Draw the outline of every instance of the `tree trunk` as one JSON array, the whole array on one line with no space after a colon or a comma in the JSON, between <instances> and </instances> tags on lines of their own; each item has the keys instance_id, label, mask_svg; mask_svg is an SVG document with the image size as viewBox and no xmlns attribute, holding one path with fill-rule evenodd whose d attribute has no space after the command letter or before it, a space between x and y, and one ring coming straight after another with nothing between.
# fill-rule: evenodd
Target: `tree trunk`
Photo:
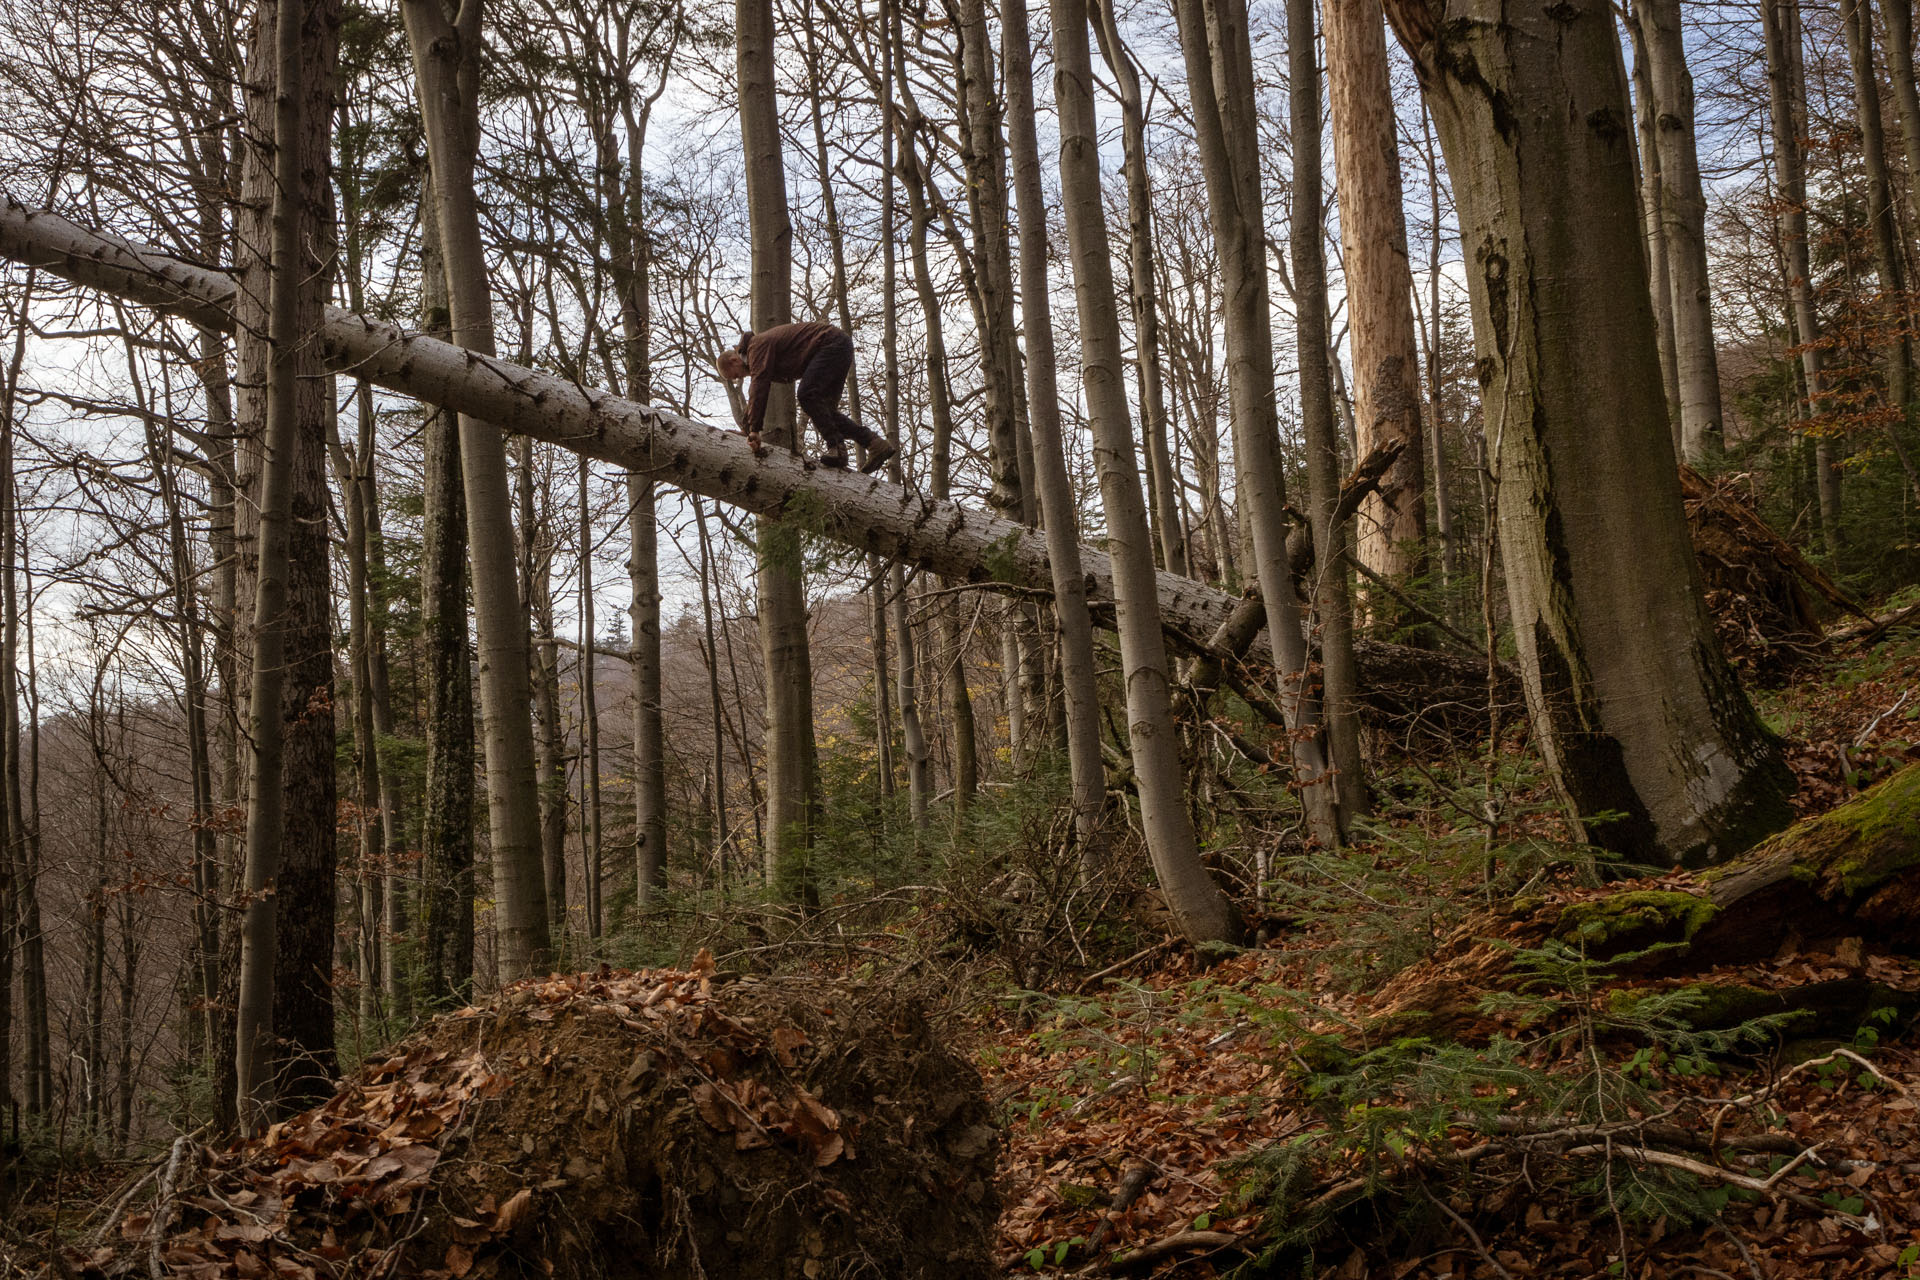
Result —
<instances>
[{"instance_id":1,"label":"tree trunk","mask_svg":"<svg viewBox=\"0 0 1920 1280\"><path fill-rule=\"evenodd\" d=\"M1126 181L1130 278L1129 293L1136 333L1136 363L1152 518L1162 567L1180 576L1188 573L1184 530L1177 513L1175 494L1179 482L1171 461L1159 334L1159 304L1156 296L1150 191L1146 149L1146 118L1139 74L1120 34L1114 0L1094 0L1094 29L1105 61L1115 78L1123 115L1123 173Z\"/></svg>"},{"instance_id":2,"label":"tree trunk","mask_svg":"<svg viewBox=\"0 0 1920 1280\"><path fill-rule=\"evenodd\" d=\"M1420 407L1419 360L1411 302L1412 279L1408 253L1393 95L1389 77L1384 23L1379 0L1326 0L1324 7L1326 75L1330 103L1355 389L1355 455L1363 457L1392 441L1403 442L1402 452L1360 514L1355 548L1361 563L1400 586L1426 568L1425 469ZM1375 594L1366 601L1368 615L1397 622L1393 605ZM1295 290L1303 295L1313 289L1296 271ZM1341 564L1322 553L1322 567ZM1296 188L1304 181L1296 159ZM1302 245L1296 233L1296 263ZM1316 505L1332 499L1316 494Z\"/></svg>"},{"instance_id":3,"label":"tree trunk","mask_svg":"<svg viewBox=\"0 0 1920 1280\"><path fill-rule=\"evenodd\" d=\"M1811 423L1824 413L1825 387L1820 321L1813 294L1804 155L1807 121L1798 0L1761 0L1761 16L1765 44L1775 176L1781 205L1777 217L1787 269L1787 284L1806 392L1806 417ZM1823 541L1829 557L1837 558L1842 551L1840 478L1828 435L1814 436L1817 499Z\"/></svg>"},{"instance_id":4,"label":"tree trunk","mask_svg":"<svg viewBox=\"0 0 1920 1280\"><path fill-rule=\"evenodd\" d=\"M1900 121L1908 174L1908 194L1916 226L1920 226L1920 92L1916 86L1913 39L1912 0L1882 0L1881 6L1887 32L1886 62Z\"/></svg>"},{"instance_id":5,"label":"tree trunk","mask_svg":"<svg viewBox=\"0 0 1920 1280\"><path fill-rule=\"evenodd\" d=\"M1339 843L1342 824L1321 735L1319 700L1309 682L1307 651L1286 552L1285 487L1279 464L1271 321L1249 33L1241 0L1178 0L1176 12L1208 196L1209 214L1219 252L1240 518L1247 533L1268 618L1268 631L1279 659L1279 696L1289 720L1294 770L1312 835L1327 845ZM1321 349L1299 353L1303 365L1319 362Z\"/></svg>"},{"instance_id":6,"label":"tree trunk","mask_svg":"<svg viewBox=\"0 0 1920 1280\"><path fill-rule=\"evenodd\" d=\"M813 727L812 680L802 555L804 531L794 522L762 518L758 532L759 625L767 702L767 874L780 896L809 905L817 898L810 857L818 800L818 769ZM774 63L774 25L771 0L735 0L736 48L741 122L752 245L751 318L756 331L790 322L791 230L787 209ZM769 402L763 439L776 456L797 446L792 390L780 385Z\"/></svg>"},{"instance_id":7,"label":"tree trunk","mask_svg":"<svg viewBox=\"0 0 1920 1280\"><path fill-rule=\"evenodd\" d=\"M258 8L249 59L249 115L260 137L273 137L272 166L249 148L239 229L240 297L252 311L240 327L241 421L266 424L249 462L258 516L250 571L253 579L248 724L250 741L237 1066L241 1123L256 1133L276 1109L330 1091L333 1062L334 765L332 717L311 712L312 699L331 701L330 603L325 535L323 450L330 405L324 380L312 378L312 336L321 324L326 274L312 252L333 239L324 229L332 79L338 11L329 1L278 0ZM270 209L270 235L262 235L261 209ZM270 60L275 72L270 82L257 74Z\"/></svg>"},{"instance_id":8,"label":"tree trunk","mask_svg":"<svg viewBox=\"0 0 1920 1280\"><path fill-rule=\"evenodd\" d=\"M547 925L556 940L563 936L567 921L566 839L569 807L563 727L559 703L558 646L555 637L555 613L551 592L553 535L536 494L536 465L532 439L523 437L516 442L518 457L516 484L519 513L519 581L521 626L539 637L532 642L528 674L534 717L534 744L539 816L539 852Z\"/></svg>"},{"instance_id":9,"label":"tree trunk","mask_svg":"<svg viewBox=\"0 0 1920 1280\"><path fill-rule=\"evenodd\" d=\"M1058 637L1059 667L1076 836L1083 868L1094 871L1103 854L1102 826L1106 804L1104 765L1100 750L1100 720L1091 616L1087 606L1076 506L1065 464L1047 262L1046 212L1034 109L1030 29L1026 0L1002 0L1002 22L1013 168L1012 176L1019 218L1021 295L1037 496L1043 517ZM1135 276L1153 264L1135 259ZM1182 541L1180 565L1176 573L1186 570Z\"/></svg>"},{"instance_id":10,"label":"tree trunk","mask_svg":"<svg viewBox=\"0 0 1920 1280\"><path fill-rule=\"evenodd\" d=\"M474 741L465 562L466 515L456 415L447 409L430 407L423 424L423 540L420 565L422 634L427 748L422 827L420 970L423 994L432 1006L461 1005L472 997L474 946ZM450 332L446 282L436 222L429 216L422 225L422 326L433 335Z\"/></svg>"},{"instance_id":11,"label":"tree trunk","mask_svg":"<svg viewBox=\"0 0 1920 1280\"><path fill-rule=\"evenodd\" d=\"M598 657L592 571L593 543L589 459L579 458L579 512L581 638L579 693L582 717L583 833L585 858L583 868L584 906L589 937L598 939L602 930L600 892L602 881L602 802L600 780L600 739L597 689Z\"/></svg>"},{"instance_id":12,"label":"tree trunk","mask_svg":"<svg viewBox=\"0 0 1920 1280\"><path fill-rule=\"evenodd\" d=\"M1680 397L1682 457L1695 465L1722 447L1722 411L1707 262L1706 201L1698 168L1693 81L1686 63L1680 0L1633 0L1633 18L1645 50L1654 116L1654 142L1659 168L1661 223L1670 291L1675 359Z\"/></svg>"},{"instance_id":13,"label":"tree trunk","mask_svg":"<svg viewBox=\"0 0 1920 1280\"><path fill-rule=\"evenodd\" d=\"M1389 581L1419 573L1424 561L1424 475L1421 467L1417 369L1390 86L1386 82L1384 29L1374 0L1328 0L1328 58L1331 73L1338 45L1350 80L1335 96L1336 150L1345 131L1349 156L1338 168L1349 175L1341 203L1356 368L1362 376L1359 448L1368 452L1398 441L1402 451L1380 482L1373 520L1363 523L1360 549L1364 558L1371 537L1377 572ZM1359 739L1352 610L1348 589L1346 520L1338 514L1341 467L1327 360L1300 360L1301 410L1316 562L1307 597L1320 622L1323 705L1341 829L1370 808ZM1289 86L1294 165L1291 247L1295 287L1296 352L1331 351L1325 266L1320 87L1312 0L1288 0ZM1344 9L1339 20L1350 28L1335 39L1332 15ZM1378 44L1377 86L1369 65ZM1390 201L1391 217L1369 206ZM1343 100L1348 126L1340 125Z\"/></svg>"},{"instance_id":14,"label":"tree trunk","mask_svg":"<svg viewBox=\"0 0 1920 1280\"><path fill-rule=\"evenodd\" d=\"M1625 817L1589 824L1590 839L1619 850L1685 863L1723 861L1785 823L1793 778L1720 653L1702 599L1664 420L1652 316L1638 236L1626 134L1631 125L1609 9L1597 0L1574 0L1549 12L1502 0L1390 0L1388 14L1419 69L1446 151L1472 265L1469 277L1497 500L1500 546L1534 734L1564 802L1583 821L1610 810Z\"/></svg>"},{"instance_id":15,"label":"tree trunk","mask_svg":"<svg viewBox=\"0 0 1920 1280\"><path fill-rule=\"evenodd\" d=\"M928 253L928 230L933 217L928 198L928 179L911 133L897 121L901 173L906 179L910 216L909 243L916 290L926 325L926 374L933 435L929 445L929 491L936 500L946 498L951 489L952 411L940 301L933 282ZM977 753L974 719L965 666L964 637L949 600L934 607L934 628L938 641L942 688L953 746L953 789L955 821L963 821L978 786ZM906 65L896 46L896 75L904 81Z\"/></svg>"},{"instance_id":16,"label":"tree trunk","mask_svg":"<svg viewBox=\"0 0 1920 1280\"><path fill-rule=\"evenodd\" d=\"M953 502L916 495L876 477L826 470L776 452L757 459L739 432L711 427L660 407L634 404L566 379L474 354L422 334L334 309L320 335L317 354L327 366L351 370L379 386L466 412L622 468L649 470L681 487L753 513L801 519L820 536L920 566L929 572L1021 594L1047 590L1051 579L1046 542L1038 532ZM0 255L223 331L233 328L234 287L223 276L160 252L82 230L59 216L8 201L0 210ZM1162 623L1176 643L1197 653L1211 650L1209 639L1241 601L1189 578L1156 574ZM1113 627L1113 567L1105 551L1084 545L1079 548L1090 610L1098 624ZM1370 687L1379 666L1419 662L1419 653L1399 645L1356 644L1361 689ZM1271 662L1271 646L1261 635L1249 643L1245 658Z\"/></svg>"},{"instance_id":17,"label":"tree trunk","mask_svg":"<svg viewBox=\"0 0 1920 1280\"><path fill-rule=\"evenodd\" d=\"M1178 735L1172 718L1168 662L1157 599L1151 547L1121 367L1121 340L1102 203L1085 0L1052 0L1062 189L1082 338L1082 379L1093 430L1096 462L1111 551L1131 753L1145 835L1154 868L1174 919L1192 943L1236 941L1242 927L1233 906L1203 866L1186 807Z\"/></svg>"},{"instance_id":18,"label":"tree trunk","mask_svg":"<svg viewBox=\"0 0 1920 1280\"><path fill-rule=\"evenodd\" d=\"M897 442L903 442L900 420L900 375L898 353L898 276L895 143L897 125L893 91L894 61L892 52L897 26L896 0L881 0L882 78L881 98L885 115L882 131L883 179L882 211L883 295L882 338L886 434ZM926 830L932 789L930 753L920 714L916 647L910 619L905 566L896 558L890 563L887 583L894 644L895 691L902 725L902 743L908 779L910 823L917 834ZM904 474L900 454L889 463L888 477L895 486L902 485ZM1021 124L1016 116L1016 136Z\"/></svg>"},{"instance_id":19,"label":"tree trunk","mask_svg":"<svg viewBox=\"0 0 1920 1280\"><path fill-rule=\"evenodd\" d=\"M1664 230L1664 201L1660 154L1657 142L1657 110L1643 26L1630 18L1624 23L1634 48L1631 80L1635 111L1640 208L1650 283L1650 294L1656 321L1657 346L1676 456L1683 454L1680 390L1668 242Z\"/></svg>"},{"instance_id":20,"label":"tree trunk","mask_svg":"<svg viewBox=\"0 0 1920 1280\"><path fill-rule=\"evenodd\" d=\"M540 843L540 819L532 728L526 629L518 598L506 463L497 426L463 413L458 426L480 665L480 685L493 863L498 978L504 983L541 972L552 956ZM473 173L477 149L481 0L464 0L457 15L448 15L445 0L402 0L433 177L432 214L438 225L447 278L453 343L480 356L492 356L495 348L487 265L479 225Z\"/></svg>"},{"instance_id":21,"label":"tree trunk","mask_svg":"<svg viewBox=\"0 0 1920 1280\"><path fill-rule=\"evenodd\" d=\"M1882 327L1888 402L1898 423L1904 424L1912 396L1912 351L1908 335L1905 274L1887 164L1880 91L1873 52L1873 25L1868 0L1842 0L1861 144L1862 162L1867 184L1867 213L1879 288L1878 311Z\"/></svg>"}]
</instances>

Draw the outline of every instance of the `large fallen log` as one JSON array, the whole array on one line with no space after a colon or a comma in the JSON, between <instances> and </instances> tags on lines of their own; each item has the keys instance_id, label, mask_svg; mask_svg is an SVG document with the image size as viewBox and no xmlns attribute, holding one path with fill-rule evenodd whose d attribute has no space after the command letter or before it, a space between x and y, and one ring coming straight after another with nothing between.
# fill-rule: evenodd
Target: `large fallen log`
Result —
<instances>
[{"instance_id":1,"label":"large fallen log","mask_svg":"<svg viewBox=\"0 0 1920 1280\"><path fill-rule=\"evenodd\" d=\"M1798 1010L1858 1026L1858 1005L1920 1004L1920 992L1894 997L1861 968L1868 949L1920 956L1920 765L1911 765L1868 791L1825 814L1803 820L1724 865L1699 872L1682 872L1597 893L1523 900L1473 915L1442 941L1432 956L1400 973L1380 991L1369 1039L1413 1034L1470 1038L1491 1028L1480 1006L1482 995L1525 980L1514 964L1515 950L1565 944L1634 981L1695 975L1712 967L1764 961L1781 953L1830 954L1854 976L1795 994L1733 987L1717 990L1708 1013L1718 1018Z\"/></svg>"},{"instance_id":2,"label":"large fallen log","mask_svg":"<svg viewBox=\"0 0 1920 1280\"><path fill-rule=\"evenodd\" d=\"M1020 594L1052 594L1045 541L1039 532L990 514L852 472L825 468L779 449L756 456L744 437L659 407L644 405L336 308L328 308L317 341L326 367L421 400L489 420L502 428L643 474L754 513L777 516L825 538L920 566L944 577ZM233 331L234 283L203 264L84 228L4 195L0 216L0 255L76 284L127 298L222 332ZM1188 578L1162 572L1157 579L1163 621L1176 645L1201 652L1238 599ZM1082 546L1088 599L1097 621L1112 627L1111 558L1098 548ZM1370 667L1388 670L1399 687L1420 664L1419 651L1376 644L1359 647L1361 683L1368 685ZM1271 662L1271 649L1261 634L1246 651L1248 658Z\"/></svg>"}]
</instances>

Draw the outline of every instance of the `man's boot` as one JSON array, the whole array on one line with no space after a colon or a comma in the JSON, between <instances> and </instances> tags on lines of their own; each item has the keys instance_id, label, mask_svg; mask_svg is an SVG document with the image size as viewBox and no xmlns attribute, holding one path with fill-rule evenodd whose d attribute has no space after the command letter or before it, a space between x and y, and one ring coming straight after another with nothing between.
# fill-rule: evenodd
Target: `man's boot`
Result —
<instances>
[{"instance_id":1,"label":"man's boot","mask_svg":"<svg viewBox=\"0 0 1920 1280\"><path fill-rule=\"evenodd\" d=\"M865 460L861 467L863 473L874 474L897 454L897 446L890 440L880 436L874 443L867 447Z\"/></svg>"}]
</instances>

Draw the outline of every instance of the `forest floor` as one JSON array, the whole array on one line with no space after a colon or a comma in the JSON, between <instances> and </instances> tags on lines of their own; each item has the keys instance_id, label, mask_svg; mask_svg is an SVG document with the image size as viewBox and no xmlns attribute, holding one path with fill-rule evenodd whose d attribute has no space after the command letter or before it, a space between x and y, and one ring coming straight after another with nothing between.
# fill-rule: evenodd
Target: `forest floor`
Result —
<instances>
[{"instance_id":1,"label":"forest floor","mask_svg":"<svg viewBox=\"0 0 1920 1280\"><path fill-rule=\"evenodd\" d=\"M1269 1250L1270 1274L1358 1277L1920 1277L1920 1039L1909 1026L1870 1026L1848 1039L1764 1035L1728 1054L1649 1048L1609 1016L1630 976L1574 973L1550 999L1535 988L1490 1017L1483 1048L1424 1073L1412 1064L1426 1046L1380 1046L1372 1076L1356 1065L1335 1085L1299 1049L1319 1036L1347 1036L1396 997L1345 912L1295 915L1272 943L1205 969L1171 948L1097 984L1097 994L1047 997L981 1024L974 1053L1007 1126L998 1258L1010 1273L1217 1276ZM1770 723L1789 740L1803 817L1828 809L1920 755L1920 640L1910 634L1807 661L1758 701ZM1863 976L1901 991L1920 991L1920 962L1851 945L1805 955L1791 942L1769 961L1702 975L1774 989ZM1432 920L1430 900L1404 890L1427 869L1388 833L1343 868L1398 888L1386 896L1355 882L1352 894L1417 927ZM1488 1127L1575 1135L1482 1160ZM1551 1090L1554 1080L1593 1094L1579 1107Z\"/></svg>"},{"instance_id":2,"label":"forest floor","mask_svg":"<svg viewBox=\"0 0 1920 1280\"><path fill-rule=\"evenodd\" d=\"M692 1063L695 1114L777 1174L796 1152L856 1193L822 1202L871 1230L872 1206L894 1206L903 1259L884 1274L943 1275L932 1219L976 1206L984 1218L996 1125L1001 1206L989 1266L1006 1275L1262 1275L1507 1280L1529 1277L1920 1277L1920 960L1852 939L1786 944L1766 959L1677 978L1611 960L1517 936L1484 941L1497 902L1594 903L1603 895L1590 854L1558 842L1553 806L1524 767L1506 771L1497 840L1475 831L1474 762L1434 760L1377 771L1383 814L1351 849L1330 855L1278 848L1260 901L1263 944L1211 964L1153 931L1150 901L1108 905L1106 933L1069 964L1055 936L1020 932L1041 908L1035 887L988 858L1001 889L952 884L938 892L831 905L785 944L757 941L698 955L691 973L604 971L520 986L488 1005L445 1016L362 1066L332 1103L278 1127L264 1148L210 1153L165 1242L167 1269L207 1277L256 1274L262 1204L287 1205L278 1227L320 1242L286 1275L358 1274L335 1259L391 1259L449 1193L440 1176L482 1167L498 1174L433 1231L431 1275L499 1275L527 1230L526 1187L586 1214L574 1186L630 1191L648 1180L622 1176L673 1147L650 1138L610 1146L599 1089L631 1058L617 1093L686 1109L661 1063ZM1920 635L1911 631L1806 660L1757 699L1800 777L1803 816L1827 811L1920 757ZM155 1166L136 1180L121 1168L58 1174L30 1215L0 1223L0 1271L60 1238L63 1275L146 1272ZM1810 1030L1782 1019L1701 1021L1701 982L1789 993L1872 986L1901 1010ZM885 1035L825 1023L804 984L847 982L845 989L932 1006L941 1036L980 1069L984 1106L963 1061L919 1038L891 1058L871 1050L907 1025L887 1013ZM839 1123L880 1097L916 1100L887 1163L873 1136L856 1167ZM980 1165L972 1201L935 1186L958 1150ZM747 1238L790 1260L800 1245L766 1228L701 1243L710 1257ZM818 1064L858 1064L862 1079L898 1058L900 1081L850 1085ZM467 1114L509 1086L495 1066L534 1082L525 1100ZM1689 873L1671 872L1603 890L1686 890ZM1412 1035L1383 1021L1447 1007ZM616 1195L595 1221L647 1217ZM787 973L763 988L750 972L767 959ZM1024 855L1043 868L1061 861L1041 839ZM863 1047L843 1055L823 1048L843 1033ZM979 1249L979 1222L947 1232ZM677 1171L663 1184L728 1185ZM584 1256L567 1274L594 1274L604 1259ZM813 1257L839 1256L814 1230ZM839 1221L817 1205L796 1221ZM454 1129L463 1155L440 1160ZM948 1062L945 1088L924 1066Z\"/></svg>"}]
</instances>

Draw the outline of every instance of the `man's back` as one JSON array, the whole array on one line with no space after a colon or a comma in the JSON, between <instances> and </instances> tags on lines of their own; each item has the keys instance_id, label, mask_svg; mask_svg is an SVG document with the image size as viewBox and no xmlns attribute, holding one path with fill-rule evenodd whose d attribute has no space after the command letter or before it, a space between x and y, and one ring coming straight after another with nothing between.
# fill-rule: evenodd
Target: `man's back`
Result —
<instances>
[{"instance_id":1,"label":"man's back","mask_svg":"<svg viewBox=\"0 0 1920 1280\"><path fill-rule=\"evenodd\" d=\"M781 325L751 335L743 352L749 372L757 381L763 378L775 382L791 382L800 377L810 359L827 343L843 335L833 324L815 321Z\"/></svg>"}]
</instances>

